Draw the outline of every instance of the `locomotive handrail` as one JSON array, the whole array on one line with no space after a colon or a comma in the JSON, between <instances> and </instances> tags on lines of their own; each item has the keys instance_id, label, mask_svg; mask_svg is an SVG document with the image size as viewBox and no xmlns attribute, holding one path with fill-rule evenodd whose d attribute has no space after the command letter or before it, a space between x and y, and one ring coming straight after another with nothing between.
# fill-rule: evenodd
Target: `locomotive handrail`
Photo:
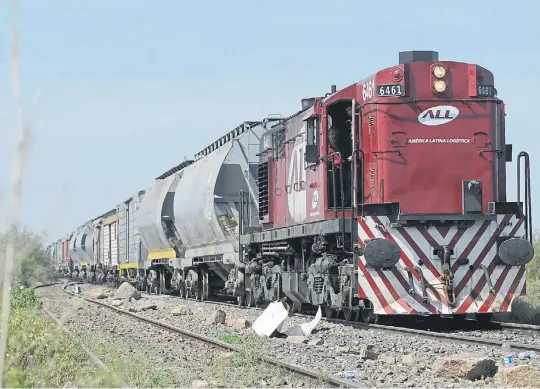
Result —
<instances>
[{"instance_id":1,"label":"locomotive handrail","mask_svg":"<svg viewBox=\"0 0 540 389\"><path fill-rule=\"evenodd\" d=\"M530 158L527 152L522 151L518 154L517 169L517 203L519 204L521 200L521 159L523 156L524 160L525 188L524 189L525 193L524 198L524 210L521 211L525 219L525 232L526 238L531 244L533 243L532 226L532 205L530 175Z\"/></svg>"},{"instance_id":2,"label":"locomotive handrail","mask_svg":"<svg viewBox=\"0 0 540 389\"><path fill-rule=\"evenodd\" d=\"M391 105L414 104L424 102L430 102L434 103L432 99L409 99L411 100L393 101L372 101L366 102L360 105L360 109L366 106L371 105ZM455 102L460 102L466 104L469 102L484 103L489 102L493 102L497 104L501 104L504 102L500 99L496 98L480 98L458 99L449 99L439 98L435 101L448 103Z\"/></svg>"},{"instance_id":3,"label":"locomotive handrail","mask_svg":"<svg viewBox=\"0 0 540 389\"><path fill-rule=\"evenodd\" d=\"M354 239L355 239L353 226L354 222L354 213L356 208L355 203L355 197L356 199L356 203L358 203L357 193L355 185L355 177L358 178L358 174L356 168L357 165L353 162L356 162L358 157L356 154L361 154L360 167L360 171L362 172L362 176L360 178L360 191L362 198L360 204L356 204L357 205L362 207L362 212L358 212L358 215L363 214L364 192L364 179L363 175L364 171L364 166L365 154L363 150L358 148L353 151L352 155L351 166L351 206L352 208L350 224L351 234L351 252L354 247Z\"/></svg>"},{"instance_id":4,"label":"locomotive handrail","mask_svg":"<svg viewBox=\"0 0 540 389\"><path fill-rule=\"evenodd\" d=\"M497 158L499 158L504 154L504 150L498 149L488 149L486 150L479 150L478 153L481 156L483 156L484 153L495 153L497 154Z\"/></svg>"},{"instance_id":5,"label":"locomotive handrail","mask_svg":"<svg viewBox=\"0 0 540 389\"><path fill-rule=\"evenodd\" d=\"M327 162L331 158L332 165L335 166L335 161L336 155L339 159L340 179L340 185L341 215L340 219L341 223L341 234L343 247L336 246L344 249L345 245L345 199L343 179L343 161L342 157L341 152L337 151L337 152L330 153L320 159ZM333 193L334 207L335 217L338 217L337 197L336 188L336 179L335 170L333 166L332 171Z\"/></svg>"}]
</instances>

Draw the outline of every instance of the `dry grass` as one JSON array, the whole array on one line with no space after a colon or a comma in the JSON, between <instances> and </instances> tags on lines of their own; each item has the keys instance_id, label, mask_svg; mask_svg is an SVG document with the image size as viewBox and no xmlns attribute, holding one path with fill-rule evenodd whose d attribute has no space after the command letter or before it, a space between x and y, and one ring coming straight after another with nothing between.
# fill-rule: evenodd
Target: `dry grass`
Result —
<instances>
[{"instance_id":1,"label":"dry grass","mask_svg":"<svg viewBox=\"0 0 540 389\"><path fill-rule=\"evenodd\" d=\"M4 263L4 278L2 288L2 319L0 333L0 379L4 376L5 355L6 351L8 335L10 311L10 301L12 278L14 251L14 227L18 222L21 194L22 180L28 152L28 143L30 135L29 127L25 126L19 78L18 37L17 12L17 0L12 0L12 10L13 24L12 23L11 62L12 89L16 104L17 130L19 138L17 150L13 167L12 187L10 203L7 220L8 230L8 236L4 258L0 258L0 262Z\"/></svg>"},{"instance_id":2,"label":"dry grass","mask_svg":"<svg viewBox=\"0 0 540 389\"><path fill-rule=\"evenodd\" d=\"M5 367L3 378L4 387L62 387L66 385L81 387L119 387L114 375L96 367L78 341L73 339L58 326L56 322L43 312L40 302L35 294L35 290L21 287L13 290L11 296L9 324L9 336L6 344Z\"/></svg>"}]
</instances>

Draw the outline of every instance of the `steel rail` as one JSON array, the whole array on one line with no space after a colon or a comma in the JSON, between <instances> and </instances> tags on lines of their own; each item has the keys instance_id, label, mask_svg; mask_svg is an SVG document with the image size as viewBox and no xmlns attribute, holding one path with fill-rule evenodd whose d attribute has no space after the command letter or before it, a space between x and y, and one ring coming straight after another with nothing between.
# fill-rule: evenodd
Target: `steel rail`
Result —
<instances>
[{"instance_id":1,"label":"steel rail","mask_svg":"<svg viewBox=\"0 0 540 389\"><path fill-rule=\"evenodd\" d=\"M341 319L330 319L323 317L322 320L333 323L347 325L358 328L371 328L385 331L398 332L405 332L409 329L404 327L376 324L369 324ZM537 333L540 337L540 325L532 325L517 323L511 323L495 321L490 321L489 323L498 325L503 329L509 329L532 333ZM190 301L196 301L194 302L234 307L240 309L245 309L264 310L264 308L254 307L249 308L244 306L239 306L233 303L229 303L220 301L215 301L207 300L203 301L183 298L171 295L166 295L179 300ZM411 329L413 331L417 331L417 334L423 334L430 337L434 337L434 334L452 335L434 331ZM293 316L311 319L314 316L296 313ZM142 295L152 298L159 295L154 295L146 293L142 293ZM516 347L521 347L526 345L515 343ZM469 337L472 339L479 339L476 337ZM507 344L510 342L499 342Z\"/></svg>"},{"instance_id":2,"label":"steel rail","mask_svg":"<svg viewBox=\"0 0 540 389\"><path fill-rule=\"evenodd\" d=\"M63 291L68 294L82 299L88 302L106 307L120 314L126 315L136 319L187 337L207 343L225 349L236 352L241 352L242 350L236 346L230 344L214 338L209 337L170 325L166 323L148 318L125 310L119 309L104 302L93 299L68 291L63 287ZM313 369L281 361L271 357L261 355L260 359L267 363L310 378L326 382L338 387L355 388L366 388L367 386L359 383L341 379L333 376L326 372L321 373Z\"/></svg>"},{"instance_id":3,"label":"steel rail","mask_svg":"<svg viewBox=\"0 0 540 389\"><path fill-rule=\"evenodd\" d=\"M356 328L371 329L400 334L411 334L443 341L457 342L465 344L489 346L494 347L502 347L504 346L516 351L531 351L540 352L540 344L524 344L516 342L506 341L502 341L490 338L450 334L436 331L431 331L415 329L404 327L376 324L368 324L340 319L330 319L322 317L322 320L332 323L347 325ZM535 333L537 330L540 336L540 326L514 323L490 322L499 325L503 328ZM176 297L178 296L166 295L179 300L192 301L201 303L219 305L244 309L249 309L262 310L264 308L239 306L237 304L219 301L204 300L205 301ZM294 316L312 319L313 316L295 313ZM145 296L161 296L145 293L141 294Z\"/></svg>"},{"instance_id":4,"label":"steel rail","mask_svg":"<svg viewBox=\"0 0 540 389\"><path fill-rule=\"evenodd\" d=\"M117 375L113 373L103 361L87 347L76 339L69 331L60 320L53 315L47 308L41 307L46 314L55 322L61 331L65 332L68 337L76 344L80 346L87 355L92 362L98 369L102 369L104 372L108 373L118 386L122 388L127 388L128 386L125 382L120 379ZM38 286L40 287L52 286L57 284L47 284L48 285Z\"/></svg>"},{"instance_id":5,"label":"steel rail","mask_svg":"<svg viewBox=\"0 0 540 389\"><path fill-rule=\"evenodd\" d=\"M376 324L368 324L340 319L330 319L322 317L322 320L332 323L347 325L355 328L372 329L388 332L402 334L412 334L428 338L432 338L443 341L459 342L465 344L480 345L496 347L503 347L503 344L513 350L520 351L531 351L540 352L540 344L525 344L507 341L500 341L495 339L451 334L440 332L415 329L404 327ZM499 325L503 328L509 328L522 331L533 332L537 332L540 336L540 326L513 323L491 322ZM248 309L247 307L241 307L232 303L205 300L207 301L194 300L190 300L193 301L211 304ZM295 313L294 316L312 319L313 316ZM250 309L263 310L263 308L253 307ZM183 298L171 296L180 300L186 300ZM145 293L146 296L153 296L153 295Z\"/></svg>"},{"instance_id":6,"label":"steel rail","mask_svg":"<svg viewBox=\"0 0 540 389\"><path fill-rule=\"evenodd\" d=\"M43 305L41 308L48 317L55 322L59 329L65 333L75 344L79 345L82 349L87 355L92 362L97 368L102 370L110 375L111 377L119 387L126 388L128 387L126 383L120 379L117 375L113 373L103 361L87 347L76 339L69 331L62 322L61 320L56 317L46 308ZM60 285L60 282L54 282L50 283L35 285L30 289L38 289L52 286L56 286Z\"/></svg>"}]
</instances>

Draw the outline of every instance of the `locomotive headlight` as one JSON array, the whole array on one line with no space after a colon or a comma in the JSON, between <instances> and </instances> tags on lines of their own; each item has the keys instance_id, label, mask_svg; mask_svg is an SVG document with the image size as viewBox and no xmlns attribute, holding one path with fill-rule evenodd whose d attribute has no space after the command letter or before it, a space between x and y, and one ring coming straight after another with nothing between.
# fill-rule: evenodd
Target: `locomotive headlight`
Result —
<instances>
[{"instance_id":1,"label":"locomotive headlight","mask_svg":"<svg viewBox=\"0 0 540 389\"><path fill-rule=\"evenodd\" d=\"M445 82L442 80L438 80L434 82L433 87L436 92L441 93L445 91L447 86Z\"/></svg>"},{"instance_id":2,"label":"locomotive headlight","mask_svg":"<svg viewBox=\"0 0 540 389\"><path fill-rule=\"evenodd\" d=\"M433 73L436 78L443 78L446 74L446 69L443 67L439 65L433 68Z\"/></svg>"}]
</instances>

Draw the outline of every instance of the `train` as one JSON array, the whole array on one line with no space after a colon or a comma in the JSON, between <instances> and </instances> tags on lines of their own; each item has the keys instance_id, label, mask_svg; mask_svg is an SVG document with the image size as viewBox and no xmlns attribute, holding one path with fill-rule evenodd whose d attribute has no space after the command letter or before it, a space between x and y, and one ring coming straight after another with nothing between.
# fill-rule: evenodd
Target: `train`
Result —
<instances>
[{"instance_id":1,"label":"train","mask_svg":"<svg viewBox=\"0 0 540 389\"><path fill-rule=\"evenodd\" d=\"M157 177L151 186L134 194L51 245L49 250L62 273L77 278L89 278L94 282L129 282L141 290L203 300L219 298L250 308L285 299L296 313L321 307L326 316L372 323L382 316L401 317L405 315L484 318L496 312L510 312L513 299L526 293L525 265L533 259L530 169L528 152L517 153L517 200L509 202L506 175L513 158L512 145L506 143L505 106L495 87L493 73L480 65L439 59L437 51L405 51L399 53L399 63L380 70L358 82L339 90L333 84L327 94L303 99L298 111L290 116L272 115L262 120L245 121L184 162Z\"/></svg>"}]
</instances>

